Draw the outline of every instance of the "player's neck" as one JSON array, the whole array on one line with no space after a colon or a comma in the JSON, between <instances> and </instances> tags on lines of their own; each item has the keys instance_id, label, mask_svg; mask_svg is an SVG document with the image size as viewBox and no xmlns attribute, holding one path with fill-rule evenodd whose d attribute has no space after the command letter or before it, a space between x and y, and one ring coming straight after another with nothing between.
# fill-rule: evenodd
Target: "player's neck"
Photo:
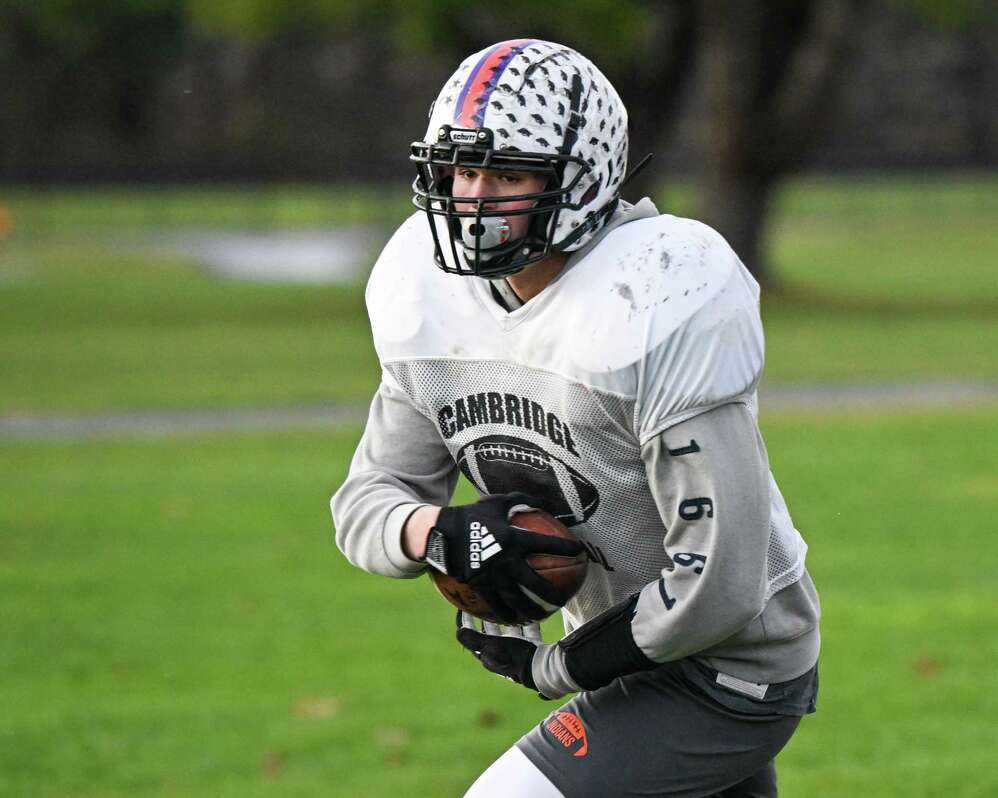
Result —
<instances>
[{"instance_id":1,"label":"player's neck","mask_svg":"<svg viewBox=\"0 0 998 798\"><path fill-rule=\"evenodd\" d=\"M522 271L506 278L507 282L520 300L525 303L540 293L560 274L564 267L567 259L566 255L562 253L556 253L528 267Z\"/></svg>"}]
</instances>

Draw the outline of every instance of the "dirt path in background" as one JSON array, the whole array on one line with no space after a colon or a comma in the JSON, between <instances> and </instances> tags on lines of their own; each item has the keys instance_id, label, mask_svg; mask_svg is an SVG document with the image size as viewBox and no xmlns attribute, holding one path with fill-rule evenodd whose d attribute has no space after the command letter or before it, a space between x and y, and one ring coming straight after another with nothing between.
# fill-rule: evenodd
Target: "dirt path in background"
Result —
<instances>
[{"instance_id":1,"label":"dirt path in background","mask_svg":"<svg viewBox=\"0 0 998 798\"><path fill-rule=\"evenodd\" d=\"M61 440L115 438L159 438L221 432L268 431L302 428L320 429L349 424L362 424L366 418L368 406L356 404L279 408L219 409L161 411L127 411L84 415L52 414L23 414L0 416L0 440Z\"/></svg>"},{"instance_id":2,"label":"dirt path in background","mask_svg":"<svg viewBox=\"0 0 998 798\"><path fill-rule=\"evenodd\" d=\"M217 409L140 412L116 412L96 414L15 414L0 416L0 440L65 440L123 438L161 438L221 432L274 431L293 429L322 429L365 422L367 411L366 402L333 405L278 408ZM777 386L760 391L762 414L799 411L829 411L853 409L938 409L996 405L998 401L998 381L970 380L877 384L817 384Z\"/></svg>"}]
</instances>

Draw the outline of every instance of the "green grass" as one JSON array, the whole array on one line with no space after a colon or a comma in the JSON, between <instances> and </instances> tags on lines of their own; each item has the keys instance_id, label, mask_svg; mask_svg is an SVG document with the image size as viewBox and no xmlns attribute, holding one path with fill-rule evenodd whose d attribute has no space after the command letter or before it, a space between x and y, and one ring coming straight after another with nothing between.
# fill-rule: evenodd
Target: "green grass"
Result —
<instances>
[{"instance_id":1,"label":"green grass","mask_svg":"<svg viewBox=\"0 0 998 798\"><path fill-rule=\"evenodd\" d=\"M171 441L5 444L0 455L0 667L5 676L0 686L0 795L124 797L457 795L485 765L551 708L526 691L490 676L451 642L451 612L424 580L393 582L351 568L332 545L326 498L344 474L358 430L338 432L189 438ZM788 796L987 796L998 791L991 760L998 695L990 688L998 649L998 606L994 601L998 553L991 520L998 512L998 410L963 413L763 418L773 468L810 547L809 565L822 593L824 643L819 714L807 718L780 760L782 792Z\"/></svg>"},{"instance_id":2,"label":"green grass","mask_svg":"<svg viewBox=\"0 0 998 798\"><path fill-rule=\"evenodd\" d=\"M213 280L183 262L140 264L127 257L105 257L88 269L65 253L43 264L38 278L1 289L9 301L0 324L0 359L5 371L0 411L57 410L95 411L104 409L311 404L367 397L379 375L361 295L357 287L315 287L279 286Z\"/></svg>"},{"instance_id":3,"label":"green grass","mask_svg":"<svg viewBox=\"0 0 998 798\"><path fill-rule=\"evenodd\" d=\"M378 380L360 286L254 285L224 281L188 262L137 249L141 226L287 226L370 221L404 213L405 193L278 188L248 191L179 189L5 193L15 231L0 247L0 362L4 371L0 413L215 406L279 405L366 400ZM998 260L998 178L969 177L940 180L802 180L789 185L776 206L771 249L782 291L763 298L768 344L767 384L846 379L998 378L998 287L994 265Z\"/></svg>"},{"instance_id":4,"label":"green grass","mask_svg":"<svg viewBox=\"0 0 998 798\"><path fill-rule=\"evenodd\" d=\"M998 791L998 780L988 762L998 698L985 674L998 652L998 608L994 601L998 556L990 519L998 506L998 416L993 411L955 416L863 416L824 421L814 418L772 421L764 426L775 469L798 525L808 537L810 566L823 597L823 694L819 714L805 723L803 735L783 756L783 781L788 795L985 796Z\"/></svg>"},{"instance_id":5,"label":"green grass","mask_svg":"<svg viewBox=\"0 0 998 798\"><path fill-rule=\"evenodd\" d=\"M770 247L779 292L764 297L769 382L835 379L865 380L945 378L950 377L994 379L998 374L998 225L998 181L992 177L814 179L791 182L776 203Z\"/></svg>"},{"instance_id":6,"label":"green grass","mask_svg":"<svg viewBox=\"0 0 998 798\"><path fill-rule=\"evenodd\" d=\"M821 310L793 305L780 305L777 300L776 307L763 307L767 363L763 382L769 386L797 382L849 382L912 381L942 379L980 379L995 380L998 376L998 315L988 319L971 315L948 317L914 314L895 315L889 312L851 313L847 311Z\"/></svg>"},{"instance_id":7,"label":"green grass","mask_svg":"<svg viewBox=\"0 0 998 798\"><path fill-rule=\"evenodd\" d=\"M0 203L7 206L15 234L33 238L85 231L113 232L180 228L246 228L289 229L363 224L390 227L402 221L412 210L407 191L390 192L371 186L348 184L328 187L300 185L248 185L220 186L207 184L199 186L152 186L129 188L102 186L74 188L13 188L0 192Z\"/></svg>"},{"instance_id":8,"label":"green grass","mask_svg":"<svg viewBox=\"0 0 998 798\"><path fill-rule=\"evenodd\" d=\"M424 581L398 582L368 576L349 566L332 546L326 498L343 477L358 430L185 438L145 442L12 443L0 445L0 775L0 794L45 798L453 795L550 708L525 691L488 676L451 641L450 612ZM998 649L998 548L990 521L998 512L998 410L960 413L762 417L774 470L811 548L808 562L822 593L824 646L820 706L781 757L781 783L786 796L986 796L998 793L991 763L998 696L990 687ZM143 253L134 244L149 231L194 226L278 228L380 223L406 214L404 194L280 187L271 189L2 192L15 229L0 245L0 413L301 404L365 399L378 378L359 286L257 285L222 281L186 261ZM766 382L998 377L996 178L966 177L942 180L802 180L789 185L776 206L772 252L782 290L764 300L768 353Z\"/></svg>"},{"instance_id":9,"label":"green grass","mask_svg":"<svg viewBox=\"0 0 998 798\"><path fill-rule=\"evenodd\" d=\"M998 282L995 278L998 250L998 179L991 177L934 177L880 178L817 178L789 183L776 204L771 249L779 279L805 293L851 302L858 300L860 309L893 309L898 312L980 316L998 313Z\"/></svg>"}]
</instances>

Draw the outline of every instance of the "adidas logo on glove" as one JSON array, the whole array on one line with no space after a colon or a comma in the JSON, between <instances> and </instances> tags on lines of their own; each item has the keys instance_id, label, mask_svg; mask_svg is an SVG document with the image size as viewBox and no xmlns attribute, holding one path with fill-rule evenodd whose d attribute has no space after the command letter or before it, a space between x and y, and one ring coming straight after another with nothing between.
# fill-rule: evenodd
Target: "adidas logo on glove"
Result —
<instances>
[{"instance_id":1,"label":"adidas logo on glove","mask_svg":"<svg viewBox=\"0 0 998 798\"><path fill-rule=\"evenodd\" d=\"M472 521L469 526L469 556L471 569L478 569L484 561L501 551L501 547L487 527L477 521Z\"/></svg>"}]
</instances>

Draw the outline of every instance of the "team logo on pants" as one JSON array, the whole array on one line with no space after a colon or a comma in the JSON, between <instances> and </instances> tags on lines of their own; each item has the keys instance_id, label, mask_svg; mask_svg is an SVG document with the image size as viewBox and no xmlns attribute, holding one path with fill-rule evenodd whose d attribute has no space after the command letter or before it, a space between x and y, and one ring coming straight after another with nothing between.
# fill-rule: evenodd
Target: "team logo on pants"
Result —
<instances>
[{"instance_id":1,"label":"team logo on pants","mask_svg":"<svg viewBox=\"0 0 998 798\"><path fill-rule=\"evenodd\" d=\"M559 743L567 750L572 750L575 757L585 757L588 752L588 742L586 729L580 718L573 713L565 711L559 711L552 714L545 722L543 728Z\"/></svg>"}]
</instances>

